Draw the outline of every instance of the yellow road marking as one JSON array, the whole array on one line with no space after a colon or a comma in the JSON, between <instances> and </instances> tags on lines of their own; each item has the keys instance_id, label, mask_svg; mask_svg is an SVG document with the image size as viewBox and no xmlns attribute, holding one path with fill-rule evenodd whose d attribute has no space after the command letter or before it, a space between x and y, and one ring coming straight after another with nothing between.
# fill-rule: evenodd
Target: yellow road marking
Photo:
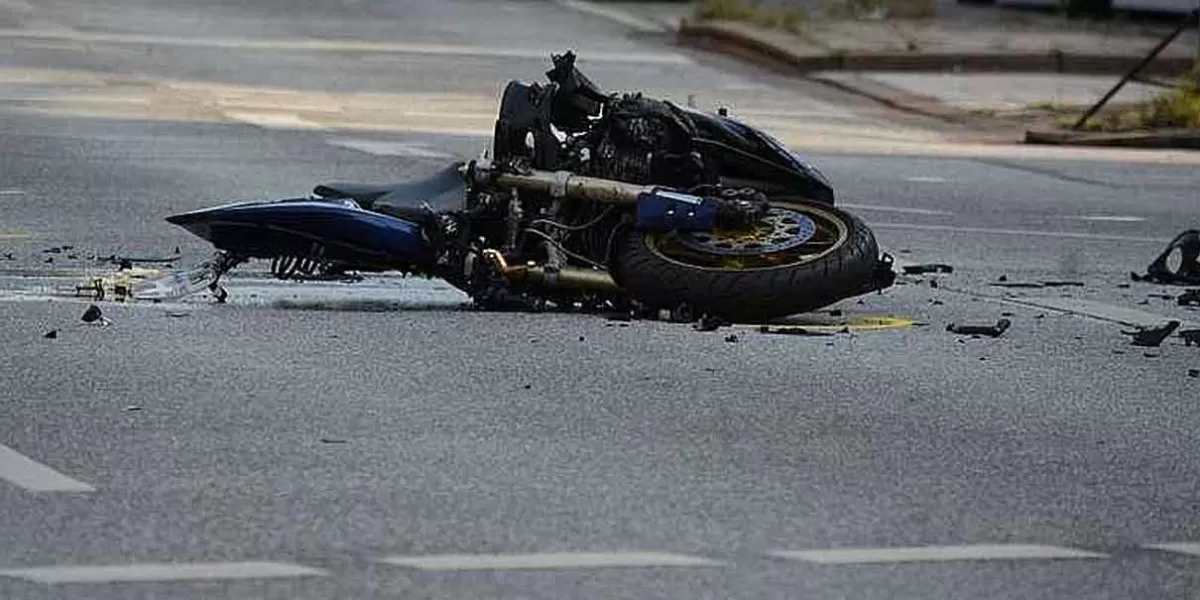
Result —
<instances>
[{"instance_id":1,"label":"yellow road marking","mask_svg":"<svg viewBox=\"0 0 1200 600\"><path fill-rule=\"evenodd\" d=\"M786 324L776 325L770 325L772 330L802 330L818 332L837 332L845 330L852 332L862 332L910 328L917 323L913 320L899 317L885 316L867 316L831 321L827 320L799 321L790 321ZM759 329L762 324L743 324L738 327L749 329Z\"/></svg>"}]
</instances>

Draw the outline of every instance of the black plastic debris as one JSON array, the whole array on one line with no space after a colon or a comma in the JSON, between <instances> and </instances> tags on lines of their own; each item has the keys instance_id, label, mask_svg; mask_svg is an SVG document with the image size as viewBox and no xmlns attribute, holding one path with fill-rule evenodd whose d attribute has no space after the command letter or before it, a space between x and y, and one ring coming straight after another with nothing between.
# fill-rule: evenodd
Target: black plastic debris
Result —
<instances>
[{"instance_id":1,"label":"black plastic debris","mask_svg":"<svg viewBox=\"0 0 1200 600\"><path fill-rule=\"evenodd\" d=\"M52 257L47 257L44 262L47 263L52 263L54 262L54 258Z\"/></svg>"},{"instance_id":2,"label":"black plastic debris","mask_svg":"<svg viewBox=\"0 0 1200 600\"><path fill-rule=\"evenodd\" d=\"M1161 326L1153 328L1141 328L1136 331L1122 331L1124 334L1133 336L1132 344L1136 346L1147 347L1157 347L1172 333L1182 324L1176 320L1172 320Z\"/></svg>"},{"instance_id":3,"label":"black plastic debris","mask_svg":"<svg viewBox=\"0 0 1200 600\"><path fill-rule=\"evenodd\" d=\"M1046 287L1082 287L1086 285L1083 282L1077 281L1068 281L1052 280L1050 281L1041 281L1042 285Z\"/></svg>"},{"instance_id":4,"label":"black plastic debris","mask_svg":"<svg viewBox=\"0 0 1200 600\"><path fill-rule=\"evenodd\" d=\"M740 340L738 340L738 336L736 334L732 334L725 337L724 341L728 343L736 343Z\"/></svg>"},{"instance_id":5,"label":"black plastic debris","mask_svg":"<svg viewBox=\"0 0 1200 600\"><path fill-rule=\"evenodd\" d=\"M342 439L330 438L321 438L321 443L328 444L344 444L348 442Z\"/></svg>"},{"instance_id":6,"label":"black plastic debris","mask_svg":"<svg viewBox=\"0 0 1200 600\"><path fill-rule=\"evenodd\" d=\"M721 327L729 325L730 324L723 319L716 316L706 314L701 316L699 320L695 323L694 328L698 331L704 332L715 331Z\"/></svg>"},{"instance_id":7,"label":"black plastic debris","mask_svg":"<svg viewBox=\"0 0 1200 600\"><path fill-rule=\"evenodd\" d=\"M58 331L56 329L52 329L43 335L44 338L49 339L57 339L58 335Z\"/></svg>"},{"instance_id":8,"label":"black plastic debris","mask_svg":"<svg viewBox=\"0 0 1200 600\"><path fill-rule=\"evenodd\" d=\"M930 281L930 287L935 289L940 287L939 286L938 282L936 279Z\"/></svg>"},{"instance_id":9,"label":"black plastic debris","mask_svg":"<svg viewBox=\"0 0 1200 600\"><path fill-rule=\"evenodd\" d=\"M190 316L191 313L186 311L169 311L165 314L171 318L182 318Z\"/></svg>"},{"instance_id":10,"label":"black plastic debris","mask_svg":"<svg viewBox=\"0 0 1200 600\"><path fill-rule=\"evenodd\" d=\"M952 273L954 269L951 265L932 263L934 264L921 264L904 266L902 271L906 274L944 273Z\"/></svg>"},{"instance_id":11,"label":"black plastic debris","mask_svg":"<svg viewBox=\"0 0 1200 600\"><path fill-rule=\"evenodd\" d=\"M767 334L803 336L820 337L827 337L835 335L829 332L817 331L812 330L801 327L779 327L773 328L766 325L759 326L759 332Z\"/></svg>"},{"instance_id":12,"label":"black plastic debris","mask_svg":"<svg viewBox=\"0 0 1200 600\"><path fill-rule=\"evenodd\" d=\"M1177 285L1200 285L1200 230L1186 230L1179 234L1148 267L1145 275L1131 273L1131 278L1135 281ZM1179 263L1177 268L1172 270L1168 263L1170 259L1178 250L1179 256Z\"/></svg>"},{"instance_id":13,"label":"black plastic debris","mask_svg":"<svg viewBox=\"0 0 1200 600\"><path fill-rule=\"evenodd\" d=\"M1193 329L1180 331L1178 335L1184 340L1186 347L1195 344L1200 347L1200 329Z\"/></svg>"},{"instance_id":14,"label":"black plastic debris","mask_svg":"<svg viewBox=\"0 0 1200 600\"><path fill-rule=\"evenodd\" d=\"M4 253L3 256L4 260L8 261L12 261L16 260L14 257L13 253Z\"/></svg>"},{"instance_id":15,"label":"black plastic debris","mask_svg":"<svg viewBox=\"0 0 1200 600\"><path fill-rule=\"evenodd\" d=\"M1000 337L1011 325L1010 319L1001 319L994 325L989 326L977 325L957 325L953 323L947 326L947 331L957 334L964 335L981 335L991 337Z\"/></svg>"},{"instance_id":16,"label":"black plastic debris","mask_svg":"<svg viewBox=\"0 0 1200 600\"><path fill-rule=\"evenodd\" d=\"M1186 291L1176 298L1177 304L1181 306L1195 306L1200 305L1200 289L1191 289Z\"/></svg>"},{"instance_id":17,"label":"black plastic debris","mask_svg":"<svg viewBox=\"0 0 1200 600\"><path fill-rule=\"evenodd\" d=\"M57 254L62 252L62 248L58 247L54 247L52 248L46 249L41 252L46 253Z\"/></svg>"},{"instance_id":18,"label":"black plastic debris","mask_svg":"<svg viewBox=\"0 0 1200 600\"><path fill-rule=\"evenodd\" d=\"M1043 283L1037 282L1009 282L1006 277L1002 277L1002 279L995 282L990 283L991 286L1009 288L1041 288L1046 287Z\"/></svg>"},{"instance_id":19,"label":"black plastic debris","mask_svg":"<svg viewBox=\"0 0 1200 600\"><path fill-rule=\"evenodd\" d=\"M81 320L86 323L94 323L99 322L103 323L105 321L101 309L97 306L93 304L86 309L81 317Z\"/></svg>"},{"instance_id":20,"label":"black plastic debris","mask_svg":"<svg viewBox=\"0 0 1200 600\"><path fill-rule=\"evenodd\" d=\"M1200 369L1188 369L1187 373L1188 377L1195 378L1200 378Z\"/></svg>"},{"instance_id":21,"label":"black plastic debris","mask_svg":"<svg viewBox=\"0 0 1200 600\"><path fill-rule=\"evenodd\" d=\"M128 412L132 412L141 411L142 407L135 405L130 405L125 407L125 411Z\"/></svg>"}]
</instances>

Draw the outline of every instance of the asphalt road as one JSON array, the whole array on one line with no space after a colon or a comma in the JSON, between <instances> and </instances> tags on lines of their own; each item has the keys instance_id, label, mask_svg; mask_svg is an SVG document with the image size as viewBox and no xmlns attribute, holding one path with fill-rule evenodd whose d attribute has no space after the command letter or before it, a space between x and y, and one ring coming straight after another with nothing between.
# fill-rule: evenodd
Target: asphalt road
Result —
<instances>
[{"instance_id":1,"label":"asphalt road","mask_svg":"<svg viewBox=\"0 0 1200 600\"><path fill-rule=\"evenodd\" d=\"M1171 316L1195 323L1196 315L1157 295L1181 290L1128 282L1177 231L1195 223L1197 176L1190 158L1148 154L976 152L870 107L673 48L652 37L630 38L619 25L544 2L330 2L317 7L265 2L4 2L0 11L0 241L0 597L17 599L238 598L1192 598L1198 585L1197 431L1200 351L1173 337L1153 351L1130 346L1121 329ZM734 98L740 111L787 128L836 184L843 203L865 218L899 261L952 263L952 274L903 278L900 286L839 305L845 321L891 316L914 325L823 337L767 336L746 325L707 334L661 322L613 323L587 316L486 314L461 309L462 297L438 282L382 277L357 285L272 283L257 264L230 281L227 306L199 296L175 304L104 304L106 328L79 322L87 302L55 295L84 276L111 267L89 256L183 254L180 265L203 259L207 249L161 220L172 212L233 200L303 194L320 180L391 180L435 170L449 154L475 154L489 96L508 78L536 79L549 61L540 55L564 44L594 53L596 79L615 89L647 87L704 101ZM948 323L991 323L1007 313L1014 326L1000 339L971 339L945 332ZM942 156L878 150L911 129ZM1002 274L1012 281L1072 280L1084 286L1026 289L991 286ZM341 49L297 48L304 39L340 40Z\"/></svg>"}]
</instances>

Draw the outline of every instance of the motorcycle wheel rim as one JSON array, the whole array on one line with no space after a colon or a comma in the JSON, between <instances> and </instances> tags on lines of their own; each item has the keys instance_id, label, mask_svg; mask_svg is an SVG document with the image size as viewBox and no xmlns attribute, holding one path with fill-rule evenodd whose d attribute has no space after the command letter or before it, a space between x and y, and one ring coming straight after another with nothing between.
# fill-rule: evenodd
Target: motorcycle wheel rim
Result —
<instances>
[{"instance_id":1,"label":"motorcycle wheel rim","mask_svg":"<svg viewBox=\"0 0 1200 600\"><path fill-rule=\"evenodd\" d=\"M771 202L771 213L751 231L718 230L711 232L684 234L676 232L646 234L644 240L649 250L664 260L693 269L724 271L754 271L786 268L813 262L822 258L842 247L849 237L849 227L844 218L814 205Z\"/></svg>"}]
</instances>

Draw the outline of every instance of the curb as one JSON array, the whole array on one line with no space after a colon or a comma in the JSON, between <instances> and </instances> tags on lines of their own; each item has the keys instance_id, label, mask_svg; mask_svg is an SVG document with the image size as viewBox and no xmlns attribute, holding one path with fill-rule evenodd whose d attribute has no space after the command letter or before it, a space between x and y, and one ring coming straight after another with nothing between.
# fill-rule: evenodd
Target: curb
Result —
<instances>
[{"instance_id":1,"label":"curb","mask_svg":"<svg viewBox=\"0 0 1200 600\"><path fill-rule=\"evenodd\" d=\"M741 25L718 22L698 22L684 20L675 34L680 45L715 51L756 62L766 62L796 73L830 70L998 72L1123 75L1142 61L1143 57L1066 53L1062 52L989 54L973 53L948 53L928 54L887 52L857 53L851 52L833 53L820 49L811 54L801 54L771 42L763 36L741 31ZM1186 71L1193 65L1194 57L1159 57L1145 68L1145 73L1171 75Z\"/></svg>"},{"instance_id":2,"label":"curb","mask_svg":"<svg viewBox=\"0 0 1200 600\"><path fill-rule=\"evenodd\" d=\"M1177 149L1200 150L1200 131L1183 129L1151 132L1109 133L1082 132L1058 130L1027 130L1024 142L1028 144L1051 145L1096 146L1156 149Z\"/></svg>"}]
</instances>

